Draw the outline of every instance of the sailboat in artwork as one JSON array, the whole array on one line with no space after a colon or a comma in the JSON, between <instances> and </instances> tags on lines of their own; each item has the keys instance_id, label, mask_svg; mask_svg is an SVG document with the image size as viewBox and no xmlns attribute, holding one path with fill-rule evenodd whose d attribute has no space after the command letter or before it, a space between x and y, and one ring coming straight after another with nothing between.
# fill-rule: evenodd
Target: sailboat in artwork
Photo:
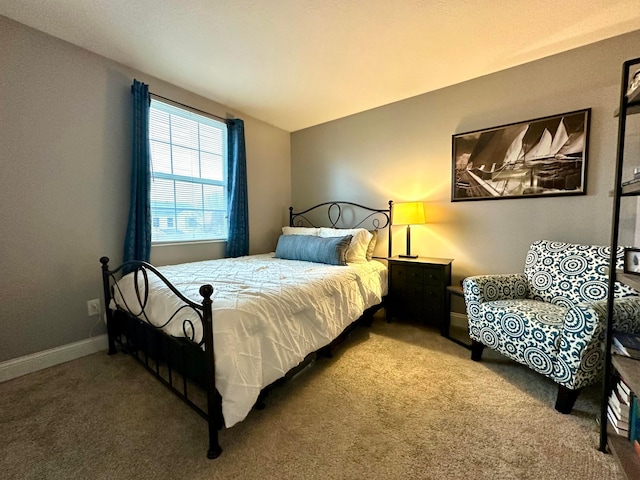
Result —
<instances>
[{"instance_id":1,"label":"sailboat in artwork","mask_svg":"<svg viewBox=\"0 0 640 480\"><path fill-rule=\"evenodd\" d=\"M556 156L565 145L569 139L563 117L559 123L554 135L552 136L548 129L545 128L537 144L523 156L526 161L532 162L535 161L548 161L556 158Z\"/></svg>"},{"instance_id":2,"label":"sailboat in artwork","mask_svg":"<svg viewBox=\"0 0 640 480\"><path fill-rule=\"evenodd\" d=\"M562 117L553 131L548 124L539 134L528 124L513 125L497 130L482 133L469 157L465 167L457 172L458 181L466 196L493 197L551 193L558 191L566 191L578 189L582 183L582 158L585 146L585 131L568 133L564 117Z\"/></svg>"},{"instance_id":3,"label":"sailboat in artwork","mask_svg":"<svg viewBox=\"0 0 640 480\"><path fill-rule=\"evenodd\" d=\"M558 190L569 191L578 188L582 181L582 153L584 149L584 132L568 135L564 119L562 118L553 137L546 128L539 141L530 151L525 154L525 164L531 168L531 188L540 191Z\"/></svg>"}]
</instances>

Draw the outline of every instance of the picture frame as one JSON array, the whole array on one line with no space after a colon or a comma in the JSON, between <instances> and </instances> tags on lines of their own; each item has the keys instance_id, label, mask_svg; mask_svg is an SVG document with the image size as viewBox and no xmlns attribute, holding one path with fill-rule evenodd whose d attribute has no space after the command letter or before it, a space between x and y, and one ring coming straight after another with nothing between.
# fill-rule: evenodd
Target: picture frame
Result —
<instances>
[{"instance_id":1,"label":"picture frame","mask_svg":"<svg viewBox=\"0 0 640 480\"><path fill-rule=\"evenodd\" d=\"M623 270L625 274L640 275L640 248L635 248L625 247L624 252Z\"/></svg>"},{"instance_id":2,"label":"picture frame","mask_svg":"<svg viewBox=\"0 0 640 480\"><path fill-rule=\"evenodd\" d=\"M588 153L591 108L579 110L460 134L452 134L452 178L451 201L461 201L538 197L586 194Z\"/></svg>"}]
</instances>

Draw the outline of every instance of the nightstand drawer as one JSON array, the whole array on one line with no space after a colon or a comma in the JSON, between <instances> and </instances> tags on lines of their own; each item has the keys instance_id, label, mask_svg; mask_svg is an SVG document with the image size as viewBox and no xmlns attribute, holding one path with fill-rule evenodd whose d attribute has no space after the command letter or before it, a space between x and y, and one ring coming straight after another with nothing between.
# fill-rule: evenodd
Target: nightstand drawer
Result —
<instances>
[{"instance_id":1,"label":"nightstand drawer","mask_svg":"<svg viewBox=\"0 0 640 480\"><path fill-rule=\"evenodd\" d=\"M422 285L425 275L424 269L420 267L409 266L406 270L407 270L407 283L412 284Z\"/></svg>"},{"instance_id":2,"label":"nightstand drawer","mask_svg":"<svg viewBox=\"0 0 640 480\"><path fill-rule=\"evenodd\" d=\"M390 273L389 277L390 285L398 287L400 286L404 286L407 275L406 268L401 266L392 265L390 268Z\"/></svg>"},{"instance_id":3,"label":"nightstand drawer","mask_svg":"<svg viewBox=\"0 0 640 480\"><path fill-rule=\"evenodd\" d=\"M431 303L427 300L424 305L424 313L427 317L432 318L440 319L444 313L444 307L442 303Z\"/></svg>"},{"instance_id":4,"label":"nightstand drawer","mask_svg":"<svg viewBox=\"0 0 640 480\"><path fill-rule=\"evenodd\" d=\"M445 273L443 269L438 267L426 267L422 269L423 271L423 276L425 284L429 284L441 286L445 279Z\"/></svg>"},{"instance_id":5,"label":"nightstand drawer","mask_svg":"<svg viewBox=\"0 0 640 480\"><path fill-rule=\"evenodd\" d=\"M450 284L451 276L451 259L424 258L420 257L416 259L396 257L391 257L389 261L389 287L388 316L411 319L426 323L440 323L445 310L446 296L446 287Z\"/></svg>"},{"instance_id":6,"label":"nightstand drawer","mask_svg":"<svg viewBox=\"0 0 640 480\"><path fill-rule=\"evenodd\" d=\"M405 290L405 295L403 295L407 298L418 298L423 299L424 297L424 289L422 285L420 284L408 284Z\"/></svg>"},{"instance_id":7,"label":"nightstand drawer","mask_svg":"<svg viewBox=\"0 0 640 480\"><path fill-rule=\"evenodd\" d=\"M418 284L422 284L425 276L424 269L420 267L407 266L401 265L393 265L391 269L391 277L392 283L396 283L407 284L411 283Z\"/></svg>"},{"instance_id":8,"label":"nightstand drawer","mask_svg":"<svg viewBox=\"0 0 640 480\"><path fill-rule=\"evenodd\" d=\"M442 284L426 284L423 288L423 296L427 302L443 303L445 299L445 292L442 288Z\"/></svg>"},{"instance_id":9,"label":"nightstand drawer","mask_svg":"<svg viewBox=\"0 0 640 480\"><path fill-rule=\"evenodd\" d=\"M403 316L411 318L422 318L424 315L424 303L422 299L418 298L413 298L404 300L401 310Z\"/></svg>"}]
</instances>

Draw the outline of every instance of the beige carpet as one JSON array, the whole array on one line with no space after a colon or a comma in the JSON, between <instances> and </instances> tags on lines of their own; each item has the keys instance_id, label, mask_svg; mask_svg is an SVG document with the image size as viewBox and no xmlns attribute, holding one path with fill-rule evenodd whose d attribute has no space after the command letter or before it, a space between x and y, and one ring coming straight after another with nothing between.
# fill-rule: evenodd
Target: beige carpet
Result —
<instances>
[{"instance_id":1,"label":"beige carpet","mask_svg":"<svg viewBox=\"0 0 640 480\"><path fill-rule=\"evenodd\" d=\"M377 317L372 327L355 329L350 339L339 346L334 358L319 360L289 383L272 391L265 410L252 412L246 420L220 434L223 456L213 461L206 459L206 422L126 355L97 354L0 384L0 478L7 479L417 479L538 479L623 480L613 456L598 452L597 417L599 388L590 388L580 396L572 415L562 415L553 410L556 388L552 382L488 350L481 364L469 361L469 351L439 336L435 330L401 323L388 324Z\"/></svg>"}]
</instances>

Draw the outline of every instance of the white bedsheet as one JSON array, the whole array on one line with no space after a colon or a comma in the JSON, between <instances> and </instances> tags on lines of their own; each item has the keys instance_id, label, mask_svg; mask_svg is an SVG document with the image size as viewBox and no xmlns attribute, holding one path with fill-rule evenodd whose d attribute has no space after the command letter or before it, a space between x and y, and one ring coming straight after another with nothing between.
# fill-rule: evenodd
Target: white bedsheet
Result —
<instances>
[{"instance_id":1,"label":"white bedsheet","mask_svg":"<svg viewBox=\"0 0 640 480\"><path fill-rule=\"evenodd\" d=\"M379 303L387 291L387 268L378 261L343 266L332 266L307 262L277 259L272 254L268 254L167 266L159 269L185 297L199 303L203 300L198 291L202 284L211 284L214 290L212 298L216 386L222 398L222 410L226 426L230 427L247 416L258 397L260 390L279 378L302 361L306 355L328 344L368 308ZM152 274L149 279L152 286L148 304L145 311L152 322L159 326L165 322L182 303ZM133 288L133 275L129 274L119 281L114 297L115 302L123 306L122 290L125 302L135 314L138 303ZM198 318L186 311L164 329L173 336L183 336L183 320L187 315ZM202 327L194 321L196 342L202 338Z\"/></svg>"}]
</instances>

